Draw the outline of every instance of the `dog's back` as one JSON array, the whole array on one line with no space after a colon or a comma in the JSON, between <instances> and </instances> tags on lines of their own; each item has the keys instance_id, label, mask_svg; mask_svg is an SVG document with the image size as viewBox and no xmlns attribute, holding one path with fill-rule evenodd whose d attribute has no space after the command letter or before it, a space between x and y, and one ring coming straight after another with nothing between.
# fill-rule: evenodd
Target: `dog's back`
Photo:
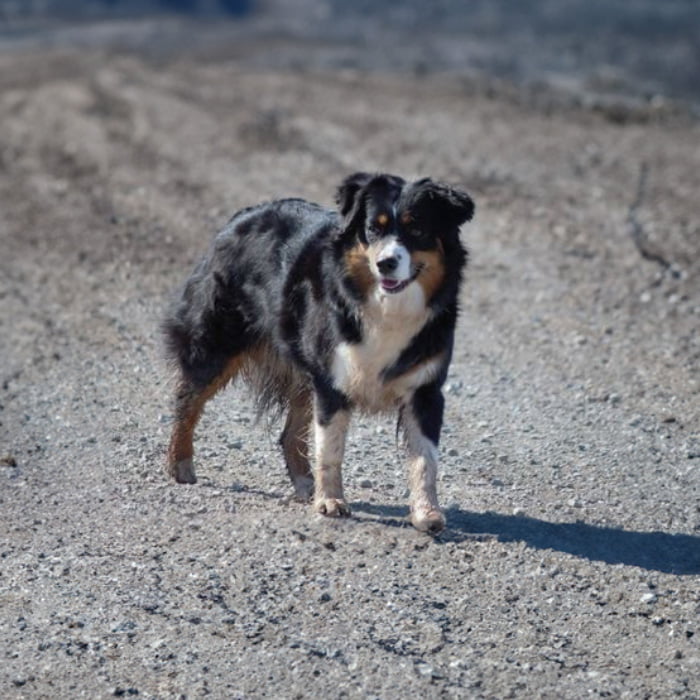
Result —
<instances>
[{"instance_id":1,"label":"dog's back","mask_svg":"<svg viewBox=\"0 0 700 700\"><path fill-rule=\"evenodd\" d=\"M289 271L303 261L305 266L317 264L328 242L329 233L338 225L338 214L300 199L286 199L245 209L235 214L214 240L207 255L197 265L163 324L168 351L194 386L204 387L221 374L232 357L248 352L264 343L279 347L279 319L288 300L283 297Z\"/></svg>"}]
</instances>

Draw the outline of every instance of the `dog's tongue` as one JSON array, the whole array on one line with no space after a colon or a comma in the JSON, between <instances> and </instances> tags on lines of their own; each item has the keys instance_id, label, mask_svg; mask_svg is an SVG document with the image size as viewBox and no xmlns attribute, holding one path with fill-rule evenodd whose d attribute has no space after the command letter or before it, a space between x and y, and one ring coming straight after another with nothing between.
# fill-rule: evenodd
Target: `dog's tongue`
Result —
<instances>
[{"instance_id":1,"label":"dog's tongue","mask_svg":"<svg viewBox=\"0 0 700 700\"><path fill-rule=\"evenodd\" d=\"M381 282L382 286L386 289L394 289L400 285L400 281L392 279L384 278Z\"/></svg>"}]
</instances>

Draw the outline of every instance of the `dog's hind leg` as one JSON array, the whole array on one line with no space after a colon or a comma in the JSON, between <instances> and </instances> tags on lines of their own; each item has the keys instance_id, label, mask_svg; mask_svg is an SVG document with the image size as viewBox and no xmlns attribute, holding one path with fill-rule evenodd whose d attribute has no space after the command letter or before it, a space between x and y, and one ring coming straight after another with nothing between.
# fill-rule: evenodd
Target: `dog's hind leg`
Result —
<instances>
[{"instance_id":1,"label":"dog's hind leg","mask_svg":"<svg viewBox=\"0 0 700 700\"><path fill-rule=\"evenodd\" d=\"M312 408L310 391L303 391L292 399L284 428L279 441L282 447L288 472L295 490L296 496L299 500L308 501L312 497L314 481L308 457L308 443L312 417Z\"/></svg>"},{"instance_id":2,"label":"dog's hind leg","mask_svg":"<svg viewBox=\"0 0 700 700\"><path fill-rule=\"evenodd\" d=\"M201 387L182 375L178 386L175 398L175 419L168 451L167 471L176 482L192 484L196 482L193 461L193 439L195 429L207 401L234 379L244 363L244 356L236 356L227 362L222 371Z\"/></svg>"}]
</instances>

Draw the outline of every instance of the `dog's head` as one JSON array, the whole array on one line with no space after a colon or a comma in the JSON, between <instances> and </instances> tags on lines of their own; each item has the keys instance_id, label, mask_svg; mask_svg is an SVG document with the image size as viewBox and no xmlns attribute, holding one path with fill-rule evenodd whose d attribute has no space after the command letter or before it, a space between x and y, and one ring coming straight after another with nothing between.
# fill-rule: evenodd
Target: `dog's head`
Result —
<instances>
[{"instance_id":1,"label":"dog's head","mask_svg":"<svg viewBox=\"0 0 700 700\"><path fill-rule=\"evenodd\" d=\"M345 180L338 189L337 202L343 221L342 235L348 264L362 273L364 287L375 285L381 294L390 295L399 294L415 281L423 287L426 300L432 303L441 289L448 294L455 294L461 278L461 272L466 260L466 253L459 239L459 227L474 216L474 203L466 193L427 178L410 183L395 175L356 173Z\"/></svg>"}]
</instances>

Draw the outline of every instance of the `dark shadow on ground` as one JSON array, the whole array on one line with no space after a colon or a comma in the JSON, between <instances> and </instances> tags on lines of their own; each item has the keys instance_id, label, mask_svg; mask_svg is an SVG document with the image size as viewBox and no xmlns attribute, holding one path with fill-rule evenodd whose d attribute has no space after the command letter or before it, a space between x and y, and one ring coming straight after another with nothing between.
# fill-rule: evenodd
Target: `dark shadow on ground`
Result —
<instances>
[{"instance_id":1,"label":"dark shadow on ground","mask_svg":"<svg viewBox=\"0 0 700 700\"><path fill-rule=\"evenodd\" d=\"M694 535L630 531L618 528L590 525L583 522L567 523L555 523L523 516L505 515L491 512L478 513L450 507L446 512L448 527L439 537L438 541L461 541L492 536L502 542L522 541L532 548L560 551L585 559L635 566L648 570L681 575L700 575L700 537ZM351 504L355 513L361 512L377 516L383 523L402 527L406 525L407 508L395 506L383 506L359 502Z\"/></svg>"}]
</instances>

